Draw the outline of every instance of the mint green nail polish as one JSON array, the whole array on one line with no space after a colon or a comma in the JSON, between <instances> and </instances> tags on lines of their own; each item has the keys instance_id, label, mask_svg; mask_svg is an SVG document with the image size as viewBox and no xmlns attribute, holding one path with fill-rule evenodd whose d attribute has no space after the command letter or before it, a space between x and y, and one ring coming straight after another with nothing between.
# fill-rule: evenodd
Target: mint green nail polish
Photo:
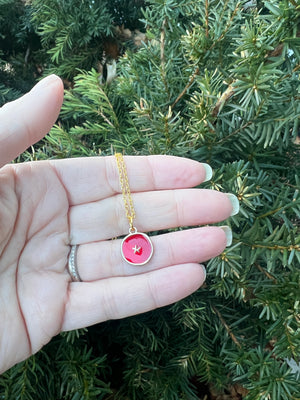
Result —
<instances>
[{"instance_id":1,"label":"mint green nail polish","mask_svg":"<svg viewBox=\"0 0 300 400\"><path fill-rule=\"evenodd\" d=\"M213 171L209 164L205 163L202 163L202 164L204 168L206 173L204 182L208 181L212 178L213 172Z\"/></svg>"},{"instance_id":2,"label":"mint green nail polish","mask_svg":"<svg viewBox=\"0 0 300 400\"><path fill-rule=\"evenodd\" d=\"M204 274L204 282L206 279L207 274L206 269L204 265L200 264L201 268L202 267Z\"/></svg>"},{"instance_id":3,"label":"mint green nail polish","mask_svg":"<svg viewBox=\"0 0 300 400\"><path fill-rule=\"evenodd\" d=\"M233 194L227 194L228 197L232 205L232 209L231 216L238 214L239 210L239 201L237 197Z\"/></svg>"},{"instance_id":4,"label":"mint green nail polish","mask_svg":"<svg viewBox=\"0 0 300 400\"><path fill-rule=\"evenodd\" d=\"M226 226L220 226L220 227L224 232L226 236L226 247L230 246L232 243L232 229L231 231L230 227Z\"/></svg>"}]
</instances>

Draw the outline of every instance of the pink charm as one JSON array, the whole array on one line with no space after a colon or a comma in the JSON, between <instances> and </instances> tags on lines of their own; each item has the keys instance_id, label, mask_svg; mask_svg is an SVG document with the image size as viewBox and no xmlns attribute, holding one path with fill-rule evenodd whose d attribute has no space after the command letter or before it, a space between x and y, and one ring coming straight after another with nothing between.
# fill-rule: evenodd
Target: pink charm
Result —
<instances>
[{"instance_id":1,"label":"pink charm","mask_svg":"<svg viewBox=\"0 0 300 400\"><path fill-rule=\"evenodd\" d=\"M123 259L130 264L135 265L144 265L149 261L152 256L153 252L153 247L152 243L150 239L146 234L135 231L126 236L123 240L121 246L121 251Z\"/></svg>"}]
</instances>

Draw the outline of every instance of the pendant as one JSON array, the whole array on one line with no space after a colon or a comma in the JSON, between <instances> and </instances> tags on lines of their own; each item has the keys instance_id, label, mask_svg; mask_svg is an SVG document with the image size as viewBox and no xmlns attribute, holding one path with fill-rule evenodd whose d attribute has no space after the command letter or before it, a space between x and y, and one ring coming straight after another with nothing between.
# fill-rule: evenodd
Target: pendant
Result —
<instances>
[{"instance_id":1,"label":"pendant","mask_svg":"<svg viewBox=\"0 0 300 400\"><path fill-rule=\"evenodd\" d=\"M121 247L121 253L124 260L129 264L137 266L146 264L151 258L153 253L153 246L151 240L146 234L138 232L134 227L133 233L130 229L130 233L122 240Z\"/></svg>"}]
</instances>

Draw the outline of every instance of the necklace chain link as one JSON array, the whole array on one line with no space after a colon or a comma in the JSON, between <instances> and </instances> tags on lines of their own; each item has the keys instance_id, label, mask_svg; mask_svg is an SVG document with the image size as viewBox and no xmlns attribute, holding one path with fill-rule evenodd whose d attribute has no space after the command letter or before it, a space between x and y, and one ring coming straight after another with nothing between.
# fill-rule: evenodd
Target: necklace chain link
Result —
<instances>
[{"instance_id":1,"label":"necklace chain link","mask_svg":"<svg viewBox=\"0 0 300 400\"><path fill-rule=\"evenodd\" d=\"M129 232L136 231L136 229L133 225L133 219L134 221L136 215L135 212L131 195L130 189L127 172L126 166L123 157L124 156L120 153L115 153L115 157L118 169L119 175L119 179L122 192L123 199L125 208L126 216L129 222L130 230L129 228Z\"/></svg>"}]
</instances>

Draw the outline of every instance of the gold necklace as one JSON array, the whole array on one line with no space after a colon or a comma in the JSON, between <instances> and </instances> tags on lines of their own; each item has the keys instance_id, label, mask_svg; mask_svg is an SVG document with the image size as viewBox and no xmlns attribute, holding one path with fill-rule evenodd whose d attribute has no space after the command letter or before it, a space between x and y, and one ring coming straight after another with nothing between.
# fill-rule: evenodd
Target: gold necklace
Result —
<instances>
[{"instance_id":1,"label":"gold necklace","mask_svg":"<svg viewBox=\"0 0 300 400\"><path fill-rule=\"evenodd\" d=\"M124 260L130 264L135 265L144 265L151 259L153 252L153 246L149 237L144 233L138 232L136 228L134 227L133 222L136 216L130 190L126 166L123 157L121 153L115 153L115 157L119 174L120 185L121 187L126 215L129 222L129 234L122 240L121 247L121 254Z\"/></svg>"}]
</instances>

